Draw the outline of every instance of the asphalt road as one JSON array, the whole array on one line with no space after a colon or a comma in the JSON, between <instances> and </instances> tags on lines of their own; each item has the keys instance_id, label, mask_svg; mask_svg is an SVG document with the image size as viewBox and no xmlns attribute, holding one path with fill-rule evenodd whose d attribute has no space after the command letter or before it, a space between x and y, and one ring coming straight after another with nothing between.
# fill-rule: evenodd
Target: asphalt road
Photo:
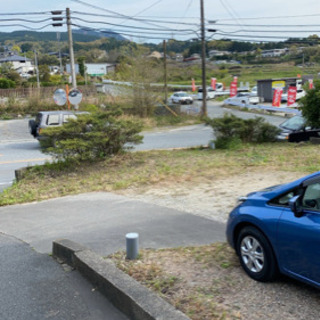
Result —
<instances>
[{"instance_id":1,"label":"asphalt road","mask_svg":"<svg viewBox=\"0 0 320 320\"><path fill-rule=\"evenodd\" d=\"M43 163L51 158L41 152L38 141L31 136L28 130L28 119L17 119L19 120L0 121L0 191L10 186L15 178L14 171L19 168ZM154 131L143 132L144 138L143 144L134 146L134 150L138 151L156 149L168 149L201 146L207 145L209 141L214 138L212 128L204 125L193 125L184 127L162 129ZM257 116L251 113L221 107L221 103L208 101L208 115L211 117L221 117L225 113L232 113L243 118L252 118ZM263 115L267 121L277 126L284 121L283 117ZM195 104L202 104L196 100Z\"/></svg>"},{"instance_id":2,"label":"asphalt road","mask_svg":"<svg viewBox=\"0 0 320 320\"><path fill-rule=\"evenodd\" d=\"M128 319L115 308L77 272L73 271L66 271L48 255L38 253L32 249L29 245L10 236L0 234L0 255L1 259L0 268L0 281L1 285L0 296L1 303L0 308L0 318L7 320L24 320L28 319L37 320L49 319L58 320L62 319L67 320L75 319L80 320L123 320Z\"/></svg>"}]
</instances>

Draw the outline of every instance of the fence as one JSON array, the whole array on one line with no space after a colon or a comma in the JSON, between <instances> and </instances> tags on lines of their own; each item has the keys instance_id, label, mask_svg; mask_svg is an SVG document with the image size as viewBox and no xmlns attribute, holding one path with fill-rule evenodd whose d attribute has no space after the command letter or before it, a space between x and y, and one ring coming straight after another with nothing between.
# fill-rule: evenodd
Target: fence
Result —
<instances>
[{"instance_id":1,"label":"fence","mask_svg":"<svg viewBox=\"0 0 320 320\"><path fill-rule=\"evenodd\" d=\"M40 98L44 98L52 97L55 90L64 86L57 86L55 87L51 87L31 88L27 88L5 89L0 89L0 98L26 98L30 97L34 95L38 95ZM91 86L78 86L78 90L79 88L85 96L91 95L97 93L97 88L93 85L89 85Z\"/></svg>"}]
</instances>

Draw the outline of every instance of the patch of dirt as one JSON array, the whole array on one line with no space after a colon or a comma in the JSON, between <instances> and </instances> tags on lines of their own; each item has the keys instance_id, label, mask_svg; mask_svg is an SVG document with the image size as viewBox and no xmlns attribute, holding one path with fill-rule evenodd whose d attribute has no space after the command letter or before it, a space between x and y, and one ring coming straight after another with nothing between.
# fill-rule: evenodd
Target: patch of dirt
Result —
<instances>
[{"instance_id":1,"label":"patch of dirt","mask_svg":"<svg viewBox=\"0 0 320 320\"><path fill-rule=\"evenodd\" d=\"M151 203L210 218L222 222L226 221L229 213L235 205L237 200L240 196L244 196L251 192L261 190L267 187L292 181L305 175L298 172L289 172L277 171L273 172L263 171L254 171L249 169L240 174L222 178L211 177L210 181L193 183L194 181L174 183L164 182L154 185L146 189L142 188L133 188L120 191L120 193L132 198Z\"/></svg>"}]
</instances>

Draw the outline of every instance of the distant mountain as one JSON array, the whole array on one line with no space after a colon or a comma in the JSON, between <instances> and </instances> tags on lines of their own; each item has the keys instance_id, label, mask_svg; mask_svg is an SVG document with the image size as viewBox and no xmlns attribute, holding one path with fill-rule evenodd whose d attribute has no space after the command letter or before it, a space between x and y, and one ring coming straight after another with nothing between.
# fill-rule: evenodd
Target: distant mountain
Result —
<instances>
[{"instance_id":1,"label":"distant mountain","mask_svg":"<svg viewBox=\"0 0 320 320\"><path fill-rule=\"evenodd\" d=\"M119 34L113 31L107 29L103 29L99 32L97 32L93 30L79 29L75 29L74 31L73 29L73 34L83 35L94 36L92 37L103 38L105 37L110 38L114 38L117 40L127 40L126 38Z\"/></svg>"},{"instance_id":2,"label":"distant mountain","mask_svg":"<svg viewBox=\"0 0 320 320\"><path fill-rule=\"evenodd\" d=\"M13 40L17 42L28 41L28 42L45 41L57 41L57 32L47 32L25 31L14 31L12 32L0 32L0 43L4 43L4 41L9 40ZM114 38L118 40L127 40L120 35L116 33L110 33L110 31L106 30L102 33L93 31L89 31L78 29L72 31L73 37L73 41L85 42L89 42L105 37L110 38ZM60 32L60 41L68 41L68 32Z\"/></svg>"}]
</instances>

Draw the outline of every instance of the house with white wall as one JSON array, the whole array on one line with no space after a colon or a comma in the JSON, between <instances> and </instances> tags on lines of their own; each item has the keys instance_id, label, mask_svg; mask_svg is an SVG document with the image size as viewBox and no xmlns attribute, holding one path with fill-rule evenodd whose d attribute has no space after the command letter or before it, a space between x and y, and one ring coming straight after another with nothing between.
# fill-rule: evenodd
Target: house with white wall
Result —
<instances>
[{"instance_id":1,"label":"house with white wall","mask_svg":"<svg viewBox=\"0 0 320 320\"><path fill-rule=\"evenodd\" d=\"M29 74L34 72L34 67L31 59L17 55L11 55L0 59L0 66L4 63L9 63L11 64L13 69L21 75L22 74Z\"/></svg>"}]
</instances>

